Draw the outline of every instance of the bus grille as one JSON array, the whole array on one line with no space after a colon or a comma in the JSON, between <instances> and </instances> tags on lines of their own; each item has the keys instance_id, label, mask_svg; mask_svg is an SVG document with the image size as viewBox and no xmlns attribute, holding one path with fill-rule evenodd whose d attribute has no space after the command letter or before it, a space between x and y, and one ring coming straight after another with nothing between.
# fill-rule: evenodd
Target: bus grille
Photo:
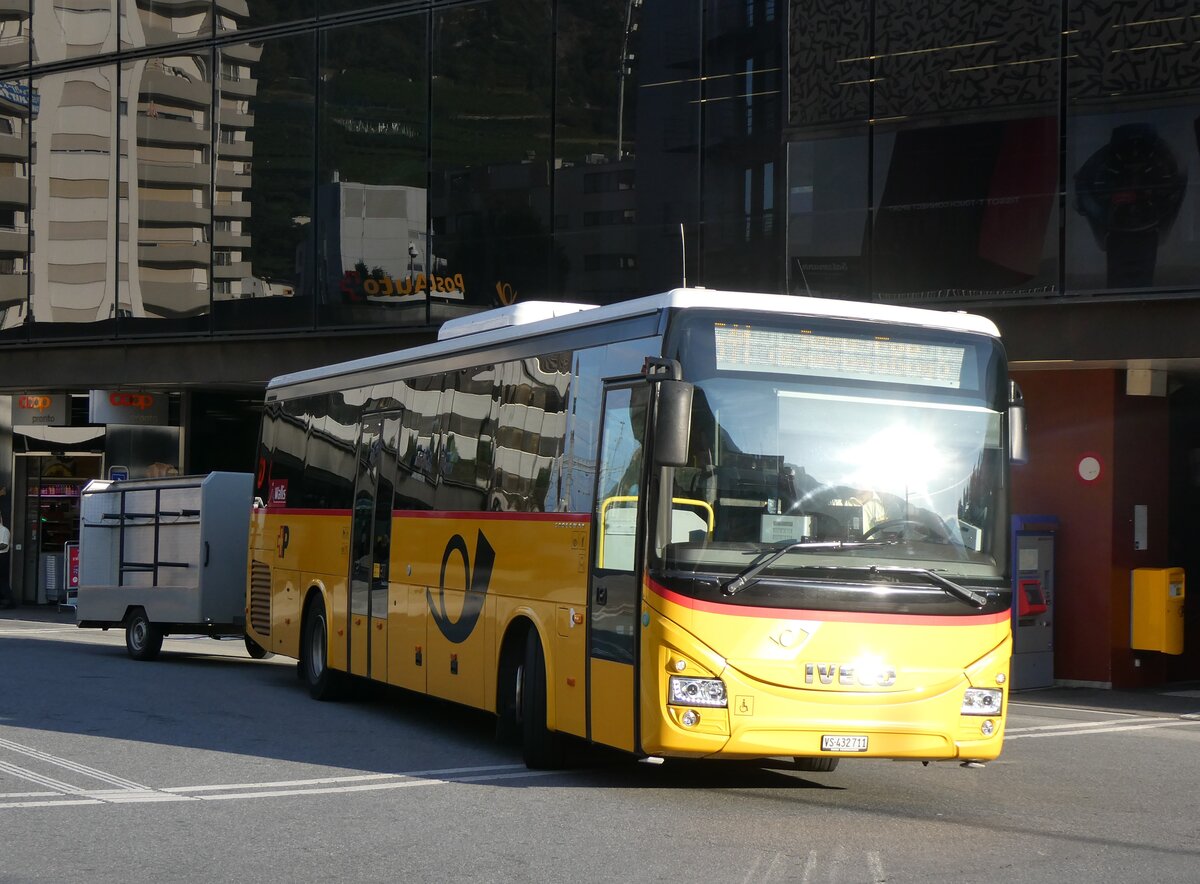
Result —
<instances>
[{"instance_id":1,"label":"bus grille","mask_svg":"<svg viewBox=\"0 0 1200 884\"><path fill-rule=\"evenodd\" d=\"M271 621L271 601L270 597L271 589L271 569L266 563L252 559L250 581L250 610L249 615L251 627L261 636L269 636Z\"/></svg>"}]
</instances>

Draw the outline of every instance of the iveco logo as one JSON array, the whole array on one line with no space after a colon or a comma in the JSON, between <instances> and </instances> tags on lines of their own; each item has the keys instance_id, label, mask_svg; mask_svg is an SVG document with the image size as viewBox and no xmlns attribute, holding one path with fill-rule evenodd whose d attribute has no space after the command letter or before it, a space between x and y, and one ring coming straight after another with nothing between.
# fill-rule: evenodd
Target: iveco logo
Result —
<instances>
[{"instance_id":1,"label":"iveco logo","mask_svg":"<svg viewBox=\"0 0 1200 884\"><path fill-rule=\"evenodd\" d=\"M805 663L804 670L806 684L839 685L845 686L856 685L867 687L889 687L895 684L897 677L896 669L889 667L854 666L850 664L828 663Z\"/></svg>"}]
</instances>

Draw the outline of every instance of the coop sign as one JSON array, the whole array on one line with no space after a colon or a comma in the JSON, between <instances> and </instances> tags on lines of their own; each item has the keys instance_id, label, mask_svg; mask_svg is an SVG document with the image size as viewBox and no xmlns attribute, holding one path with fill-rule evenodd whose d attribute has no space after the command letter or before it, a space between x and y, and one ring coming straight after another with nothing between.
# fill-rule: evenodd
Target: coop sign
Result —
<instances>
[{"instance_id":1,"label":"coop sign","mask_svg":"<svg viewBox=\"0 0 1200 884\"><path fill-rule=\"evenodd\" d=\"M67 393L49 392L37 392L12 395L12 418L11 422L13 426L69 426L69 397Z\"/></svg>"},{"instance_id":2,"label":"coop sign","mask_svg":"<svg viewBox=\"0 0 1200 884\"><path fill-rule=\"evenodd\" d=\"M98 424L138 425L147 426L166 426L168 422L168 399L166 393L132 390L92 390L89 397L89 410L90 422Z\"/></svg>"}]
</instances>

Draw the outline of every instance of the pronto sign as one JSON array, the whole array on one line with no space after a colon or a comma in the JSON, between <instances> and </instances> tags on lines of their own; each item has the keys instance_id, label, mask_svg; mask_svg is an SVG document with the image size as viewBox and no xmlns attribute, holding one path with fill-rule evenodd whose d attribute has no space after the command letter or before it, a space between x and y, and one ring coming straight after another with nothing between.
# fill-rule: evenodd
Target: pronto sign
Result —
<instances>
[{"instance_id":1,"label":"pronto sign","mask_svg":"<svg viewBox=\"0 0 1200 884\"><path fill-rule=\"evenodd\" d=\"M65 393L24 393L12 395L12 426L67 426L69 422L69 396Z\"/></svg>"},{"instance_id":2,"label":"pronto sign","mask_svg":"<svg viewBox=\"0 0 1200 884\"><path fill-rule=\"evenodd\" d=\"M167 394L124 390L112 391L92 390L89 397L89 415L91 423L106 424L165 426L168 422L168 399Z\"/></svg>"}]
</instances>

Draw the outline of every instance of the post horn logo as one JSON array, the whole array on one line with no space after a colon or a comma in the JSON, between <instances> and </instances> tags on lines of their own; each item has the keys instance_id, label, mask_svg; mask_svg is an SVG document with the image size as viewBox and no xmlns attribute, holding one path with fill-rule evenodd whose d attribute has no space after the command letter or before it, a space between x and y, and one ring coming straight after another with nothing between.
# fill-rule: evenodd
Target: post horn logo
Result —
<instances>
[{"instance_id":1,"label":"post horn logo","mask_svg":"<svg viewBox=\"0 0 1200 884\"><path fill-rule=\"evenodd\" d=\"M495 552L481 530L477 536L474 570L471 569L466 540L460 535L454 535L447 544L442 561L437 600L430 589L426 589L427 603L433 618L442 634L451 642L458 643L465 641L474 629L481 615L495 559ZM461 612L457 620L452 620L447 610L445 594L446 590L445 581L448 562L453 554L461 556L464 573L463 585L466 589Z\"/></svg>"}]
</instances>

